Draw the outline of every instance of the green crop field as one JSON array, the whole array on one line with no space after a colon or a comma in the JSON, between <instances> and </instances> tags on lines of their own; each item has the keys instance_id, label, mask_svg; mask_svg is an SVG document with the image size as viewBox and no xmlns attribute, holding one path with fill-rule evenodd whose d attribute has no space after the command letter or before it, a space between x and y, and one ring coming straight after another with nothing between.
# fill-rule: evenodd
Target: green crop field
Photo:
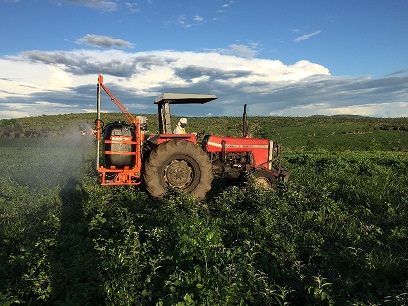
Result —
<instances>
[{"instance_id":1,"label":"green crop field","mask_svg":"<svg viewBox=\"0 0 408 306\"><path fill-rule=\"evenodd\" d=\"M94 114L65 115L0 120L0 279L0 306L22 303L33 305L408 305L408 118L387 119L354 117L248 117L252 137L266 137L280 142L284 148L284 165L292 172L289 183L278 185L276 190L259 189L250 178L244 186L236 186L217 180L205 201L199 203L189 195L172 191L162 200L153 200L142 187L100 187L95 169L95 143L91 136L82 136L80 132L93 125ZM189 130L222 135L238 136L242 127L242 118L189 118ZM148 114L149 130L156 133L157 118ZM106 122L122 117L117 114L102 114Z\"/></svg>"}]
</instances>

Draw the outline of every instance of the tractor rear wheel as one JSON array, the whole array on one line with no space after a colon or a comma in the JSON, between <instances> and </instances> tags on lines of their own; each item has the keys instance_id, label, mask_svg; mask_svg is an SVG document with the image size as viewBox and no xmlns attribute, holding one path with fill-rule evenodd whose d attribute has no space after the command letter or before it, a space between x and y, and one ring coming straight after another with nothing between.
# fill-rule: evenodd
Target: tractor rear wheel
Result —
<instances>
[{"instance_id":1,"label":"tractor rear wheel","mask_svg":"<svg viewBox=\"0 0 408 306\"><path fill-rule=\"evenodd\" d=\"M253 176L255 177L255 183L260 187L265 189L269 188L273 189L276 187L277 183L277 178L273 174L266 170L260 169L258 169L253 172Z\"/></svg>"},{"instance_id":2,"label":"tractor rear wheel","mask_svg":"<svg viewBox=\"0 0 408 306\"><path fill-rule=\"evenodd\" d=\"M211 188L211 183L213 178L212 171L212 166L206 153L199 147L190 141L182 140L170 140L160 145L151 152L145 164L143 176L147 191L154 197L159 198L163 196L170 188L176 188L190 193L200 200L204 199L205 195Z\"/></svg>"}]
</instances>

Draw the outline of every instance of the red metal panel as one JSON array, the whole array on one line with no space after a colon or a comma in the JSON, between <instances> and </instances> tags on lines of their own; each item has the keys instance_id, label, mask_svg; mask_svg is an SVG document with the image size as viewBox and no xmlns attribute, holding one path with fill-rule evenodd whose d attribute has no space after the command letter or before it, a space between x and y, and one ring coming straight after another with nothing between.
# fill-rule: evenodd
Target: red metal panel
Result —
<instances>
[{"instance_id":1,"label":"red metal panel","mask_svg":"<svg viewBox=\"0 0 408 306\"><path fill-rule=\"evenodd\" d=\"M255 166L260 166L267 167L268 157L269 139L247 138L224 137L212 135L207 139L206 146L206 151L213 153L218 153L222 152L223 142L225 141L225 153L234 152L251 152L253 155Z\"/></svg>"}]
</instances>

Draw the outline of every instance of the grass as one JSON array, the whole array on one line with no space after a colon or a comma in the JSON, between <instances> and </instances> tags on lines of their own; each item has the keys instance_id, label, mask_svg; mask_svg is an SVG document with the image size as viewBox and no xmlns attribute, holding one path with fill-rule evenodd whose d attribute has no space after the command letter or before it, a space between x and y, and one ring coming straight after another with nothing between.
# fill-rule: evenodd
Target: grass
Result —
<instances>
[{"instance_id":1,"label":"grass","mask_svg":"<svg viewBox=\"0 0 408 306\"><path fill-rule=\"evenodd\" d=\"M74 129L62 136L14 139L0 139L0 261L0 304L23 302L30 304L95 305L392 305L408 304L407 260L408 256L408 161L405 131L369 128L376 119L332 118L281 119L279 127L270 128L268 124L277 123L277 118L250 118L252 133L278 135L285 146L285 163L292 172L291 181L274 191L258 189L251 181L243 187L216 185L204 203L197 203L191 196L172 191L161 201L154 200L141 188L100 186L94 170L93 139L78 135L76 117L72 125L68 117L63 125ZM240 124L239 118L219 118L220 129L232 131ZM400 138L400 148L384 144L373 146L371 135L390 141ZM198 128L206 122L198 120L191 122L191 128ZM49 116L43 125L62 120ZM320 128L313 137L313 128L320 124ZM313 147L307 141L312 139L317 144Z\"/></svg>"}]
</instances>

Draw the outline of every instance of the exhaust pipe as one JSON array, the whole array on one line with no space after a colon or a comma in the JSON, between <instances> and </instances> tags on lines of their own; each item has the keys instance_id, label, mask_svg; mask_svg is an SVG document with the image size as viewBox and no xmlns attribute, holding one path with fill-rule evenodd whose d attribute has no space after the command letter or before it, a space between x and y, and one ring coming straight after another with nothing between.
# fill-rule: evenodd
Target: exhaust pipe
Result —
<instances>
[{"instance_id":1,"label":"exhaust pipe","mask_svg":"<svg viewBox=\"0 0 408 306\"><path fill-rule=\"evenodd\" d=\"M247 104L244 104L243 120L242 137L244 138L248 137L248 133L247 118L246 108Z\"/></svg>"},{"instance_id":2,"label":"exhaust pipe","mask_svg":"<svg viewBox=\"0 0 408 306\"><path fill-rule=\"evenodd\" d=\"M102 76L98 76L97 93L97 118L95 122L96 126L96 138L97 142L96 155L96 168L97 170L100 166L99 158L100 152L100 145L101 131L101 127L100 122L101 122L100 118L101 98L101 88L100 84L102 80L101 81Z\"/></svg>"}]
</instances>

